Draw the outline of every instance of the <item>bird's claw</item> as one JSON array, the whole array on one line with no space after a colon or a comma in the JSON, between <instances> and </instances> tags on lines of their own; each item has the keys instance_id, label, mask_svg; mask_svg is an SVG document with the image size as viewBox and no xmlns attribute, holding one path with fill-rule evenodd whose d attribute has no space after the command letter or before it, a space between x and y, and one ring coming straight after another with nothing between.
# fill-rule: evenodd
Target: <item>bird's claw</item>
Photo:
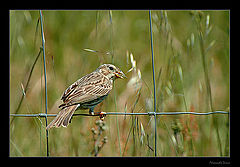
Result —
<instances>
[{"instance_id":1,"label":"bird's claw","mask_svg":"<svg viewBox=\"0 0 240 167\"><path fill-rule=\"evenodd\" d=\"M100 119L103 121L106 115L106 112L100 112L99 115Z\"/></svg>"},{"instance_id":2,"label":"bird's claw","mask_svg":"<svg viewBox=\"0 0 240 167\"><path fill-rule=\"evenodd\" d=\"M90 116L91 115L95 115L94 112L95 111L89 111Z\"/></svg>"}]
</instances>

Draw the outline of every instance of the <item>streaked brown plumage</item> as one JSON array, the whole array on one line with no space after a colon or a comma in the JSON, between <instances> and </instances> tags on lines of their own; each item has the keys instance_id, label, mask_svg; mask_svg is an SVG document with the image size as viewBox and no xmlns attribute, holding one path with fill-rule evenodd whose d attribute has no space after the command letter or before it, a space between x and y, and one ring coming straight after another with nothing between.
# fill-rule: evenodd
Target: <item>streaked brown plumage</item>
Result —
<instances>
[{"instance_id":1,"label":"streaked brown plumage","mask_svg":"<svg viewBox=\"0 0 240 167\"><path fill-rule=\"evenodd\" d=\"M64 103L59 106L61 109L58 114L55 118L47 127L47 129L54 127L61 127L59 126L67 127L75 110L78 109L89 109L89 114L93 114L95 106L100 103L105 99L112 89L113 81L117 78L121 78L126 77L122 71L118 68L111 64L104 64L99 67L93 72L84 76L75 82L67 88L63 94L61 99Z\"/></svg>"}]
</instances>

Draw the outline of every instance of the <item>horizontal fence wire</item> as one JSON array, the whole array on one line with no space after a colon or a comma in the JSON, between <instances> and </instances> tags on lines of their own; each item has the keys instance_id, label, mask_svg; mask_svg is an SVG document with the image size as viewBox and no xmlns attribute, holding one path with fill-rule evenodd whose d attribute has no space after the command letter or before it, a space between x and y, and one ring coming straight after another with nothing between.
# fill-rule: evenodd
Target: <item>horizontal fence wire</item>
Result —
<instances>
[{"instance_id":1,"label":"horizontal fence wire","mask_svg":"<svg viewBox=\"0 0 240 167\"><path fill-rule=\"evenodd\" d=\"M121 116L119 115L128 116L134 115L143 116L149 115L147 116L154 116L156 119L156 116L163 115L167 115L165 116L172 115L185 115L183 114L197 115L201 116L202 115L221 114L229 114L229 111L221 111L205 112L201 112L183 111L169 111L165 112L152 112L140 113L136 113L118 112L104 112L104 113L102 116L100 113L93 115L85 113L79 113L73 114L74 118L76 116L91 116L89 117L96 116L100 116L100 118L103 116L108 116L106 115L115 116ZM45 118L47 121L47 117L54 117L58 115L56 114L49 114L43 113L40 113L36 114L10 114L11 117L30 117L30 118L34 117ZM47 156L49 156L49 149L47 149Z\"/></svg>"},{"instance_id":2,"label":"horizontal fence wire","mask_svg":"<svg viewBox=\"0 0 240 167\"><path fill-rule=\"evenodd\" d=\"M230 113L226 111L222 111L204 112L197 112L185 111L173 112L169 111L167 112L155 112L157 113L152 112L140 113L136 113L118 112L107 112L103 114L104 116L111 115L145 115L154 116L156 113L156 116L161 115L181 115L185 114L196 115L203 115L220 114L228 114ZM10 116L15 117L54 117L58 115L56 114L51 114L40 113L36 114L10 114ZM77 114L73 114L73 116L100 116L100 114L90 115L92 114L79 113L75 113Z\"/></svg>"}]
</instances>

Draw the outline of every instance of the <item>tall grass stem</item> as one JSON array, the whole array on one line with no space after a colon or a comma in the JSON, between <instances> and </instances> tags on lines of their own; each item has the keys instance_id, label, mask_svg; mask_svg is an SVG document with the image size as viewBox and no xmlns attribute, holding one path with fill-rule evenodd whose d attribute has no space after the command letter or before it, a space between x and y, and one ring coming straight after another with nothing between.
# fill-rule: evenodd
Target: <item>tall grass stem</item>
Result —
<instances>
[{"instance_id":1,"label":"tall grass stem","mask_svg":"<svg viewBox=\"0 0 240 167\"><path fill-rule=\"evenodd\" d=\"M213 107L212 97L210 81L209 79L208 68L206 60L206 54L205 43L203 42L207 41L204 39L206 38L208 34L206 32L204 36L204 32L202 26L200 18L197 22L198 28L199 37L200 45L201 55L203 68L204 72L205 82L206 84L207 94L209 101L210 110L212 111L214 110ZM219 147L220 155L220 156L224 155L222 153L222 146L219 131L218 125L217 118L213 117L213 123L215 127L216 131L217 139Z\"/></svg>"},{"instance_id":2,"label":"tall grass stem","mask_svg":"<svg viewBox=\"0 0 240 167\"><path fill-rule=\"evenodd\" d=\"M21 106L24 98L26 94L28 89L28 87L32 74L33 71L37 61L40 56L41 52L42 52L42 48L40 48L39 52L31 68L29 76L26 84L24 89L25 93L25 94L22 94L22 96L17 108L15 112L16 115L18 113ZM10 123L10 125L11 125L14 119L15 118L13 118Z\"/></svg>"},{"instance_id":3,"label":"tall grass stem","mask_svg":"<svg viewBox=\"0 0 240 167\"><path fill-rule=\"evenodd\" d=\"M112 58L112 63L114 63L114 54L113 39L113 29L112 16L112 12L113 11L109 10L109 14L110 30L110 46ZM118 119L116 116L116 121L117 129L118 139L119 151L120 155L122 155L121 150L120 138L120 134L119 127ZM114 89L113 87L114 93L114 100L115 112L117 108L116 96L115 83L114 85Z\"/></svg>"}]
</instances>

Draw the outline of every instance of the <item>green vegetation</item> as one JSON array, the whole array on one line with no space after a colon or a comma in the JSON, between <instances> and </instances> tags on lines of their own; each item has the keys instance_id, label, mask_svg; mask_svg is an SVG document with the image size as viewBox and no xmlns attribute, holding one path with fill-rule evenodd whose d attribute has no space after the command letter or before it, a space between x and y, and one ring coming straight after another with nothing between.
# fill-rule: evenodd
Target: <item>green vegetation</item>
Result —
<instances>
[{"instance_id":1,"label":"green vegetation","mask_svg":"<svg viewBox=\"0 0 240 167\"><path fill-rule=\"evenodd\" d=\"M113 63L126 73L128 78L123 80L117 80L114 85L114 89L103 103L96 107L95 111L114 112L153 112L153 89L151 47L149 21L149 11L120 11L116 10L90 11L60 11L42 10L46 59L48 114L57 114L61 95L67 87L82 76L95 70L102 63ZM210 11L155 11L151 11L152 19L154 56L156 85L156 106L157 112L185 111L206 112L217 110L229 111L229 39L230 27L229 22L230 12L226 10ZM78 116L73 118L68 128L54 128L49 131L49 146L50 156L154 156L154 131L155 125L153 116L122 116L108 115L102 123L98 117ZM45 113L44 64L42 53L42 42L39 18L39 11L12 11L10 13L10 113L27 114ZM229 116L227 114L201 115L179 115L157 116L157 156L229 156ZM20 117L10 117L10 157L29 156L46 156L46 127L44 118ZM25 94L19 109L18 109L23 93ZM88 111L79 111L75 113L88 113ZM49 116L48 123L53 119Z\"/></svg>"}]
</instances>

